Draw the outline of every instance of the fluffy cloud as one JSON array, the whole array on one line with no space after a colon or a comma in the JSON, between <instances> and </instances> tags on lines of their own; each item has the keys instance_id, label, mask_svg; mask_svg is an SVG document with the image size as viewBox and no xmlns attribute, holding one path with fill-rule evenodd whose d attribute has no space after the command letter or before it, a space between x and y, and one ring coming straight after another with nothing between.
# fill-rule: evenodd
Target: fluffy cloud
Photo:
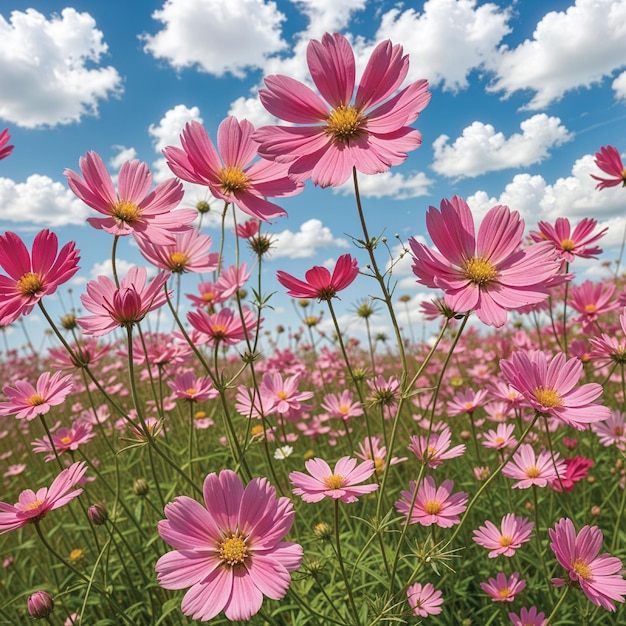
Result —
<instances>
[{"instance_id":1,"label":"fluffy cloud","mask_svg":"<svg viewBox=\"0 0 626 626\"><path fill-rule=\"evenodd\" d=\"M124 163L136 159L137 155L136 149L132 147L128 147L121 145L113 145L113 149L117 151L117 152L113 157L109 159L109 163L114 170L119 170Z\"/></svg>"},{"instance_id":2,"label":"fluffy cloud","mask_svg":"<svg viewBox=\"0 0 626 626\"><path fill-rule=\"evenodd\" d=\"M496 132L492 125L476 121L464 129L461 136L450 145L448 136L442 134L433 143L435 160L432 166L434 171L442 175L459 178L476 176L492 171L527 166L540 162L549 155L549 150L573 139L573 135L562 125L559 117L549 117L544 114L538 114L520 123L521 133L513 134L507 139L502 132Z\"/></svg>"},{"instance_id":3,"label":"fluffy cloud","mask_svg":"<svg viewBox=\"0 0 626 626\"><path fill-rule=\"evenodd\" d=\"M400 173L392 173L388 171L377 175L366 176L362 175L359 179L359 192L362 197L371 197L375 198L392 197L397 200L401 200L429 195L429 187L434 182L421 172L404 175ZM343 185L332 189L333 193L344 195L354 195L354 186L351 179Z\"/></svg>"},{"instance_id":4,"label":"fluffy cloud","mask_svg":"<svg viewBox=\"0 0 626 626\"><path fill-rule=\"evenodd\" d=\"M271 235L274 242L271 258L310 258L316 255L319 249L333 247L348 248L349 244L345 239L334 237L330 229L322 224L319 219L310 219L302 224L298 232L287 230Z\"/></svg>"},{"instance_id":5,"label":"fluffy cloud","mask_svg":"<svg viewBox=\"0 0 626 626\"><path fill-rule=\"evenodd\" d=\"M157 125L153 124L149 125L149 133L153 141L155 151L160 152L167 146L171 145L180 146L180 135L186 123L196 121L202 124L203 120L198 107L188 107L182 104L178 104L166 112Z\"/></svg>"},{"instance_id":6,"label":"fluffy cloud","mask_svg":"<svg viewBox=\"0 0 626 626\"><path fill-rule=\"evenodd\" d=\"M342 30L350 23L353 13L366 7L367 0L293 0L294 4L304 13L309 20L309 24L305 32L307 38L311 37L318 38L322 36L325 32L337 32Z\"/></svg>"},{"instance_id":7,"label":"fluffy cloud","mask_svg":"<svg viewBox=\"0 0 626 626\"><path fill-rule=\"evenodd\" d=\"M275 3L261 0L232 0L225 2L218 0L167 0L161 9L154 12L151 17L164 25L156 35L144 35L144 50L157 58L164 59L177 70L197 66L200 71L219 76L229 73L237 77L244 77L246 69L262 67L265 58L283 49L287 45L281 38L281 24L285 18L278 10Z\"/></svg>"},{"instance_id":8,"label":"fluffy cloud","mask_svg":"<svg viewBox=\"0 0 626 626\"><path fill-rule=\"evenodd\" d=\"M113 279L112 259L107 259L102 262L96 262L90 270L90 275L91 279L95 279L99 276L106 276ZM131 263L119 258L116 258L116 269L117 273L120 278L126 275L128 272L135 264ZM145 266L148 271L148 276L153 276L157 273L153 267Z\"/></svg>"},{"instance_id":9,"label":"fluffy cloud","mask_svg":"<svg viewBox=\"0 0 626 626\"><path fill-rule=\"evenodd\" d=\"M562 12L552 11L546 14L537 25L532 38L512 50L504 48L496 65L497 78L491 87L491 91L503 91L506 98L518 90L531 90L536 93L524 108L534 110L541 109L558 100L568 91L597 84L624 66L626 57L626 37L623 30L626 19L626 2L622 0L576 0L575 4Z\"/></svg>"},{"instance_id":10,"label":"fluffy cloud","mask_svg":"<svg viewBox=\"0 0 626 626\"><path fill-rule=\"evenodd\" d=\"M64 8L60 15L54 15L49 19L34 9L12 12L9 22L0 14L0 82L2 89L0 96L0 117L20 126L31 128L76 122L84 115L97 115L99 101L122 93L121 78L114 66L95 67L107 51L102 32L95 28L95 20L87 13L80 13L72 8Z\"/></svg>"},{"instance_id":11,"label":"fluffy cloud","mask_svg":"<svg viewBox=\"0 0 626 626\"><path fill-rule=\"evenodd\" d=\"M240 97L230 104L228 116L234 116L240 120L246 119L252 123L257 128L267 125L272 125L278 122L263 106L258 97L252 97L248 98Z\"/></svg>"},{"instance_id":12,"label":"fluffy cloud","mask_svg":"<svg viewBox=\"0 0 626 626\"><path fill-rule=\"evenodd\" d=\"M613 82L612 85L613 91L614 89L616 99L626 101L626 71L622 72Z\"/></svg>"},{"instance_id":13,"label":"fluffy cloud","mask_svg":"<svg viewBox=\"0 0 626 626\"><path fill-rule=\"evenodd\" d=\"M0 205L2 209L2 220L23 224L28 223L54 228L74 224L84 224L90 210L68 189L62 184L42 175L34 174L27 178L25 182L19 183L7 178L0 178Z\"/></svg>"}]
</instances>

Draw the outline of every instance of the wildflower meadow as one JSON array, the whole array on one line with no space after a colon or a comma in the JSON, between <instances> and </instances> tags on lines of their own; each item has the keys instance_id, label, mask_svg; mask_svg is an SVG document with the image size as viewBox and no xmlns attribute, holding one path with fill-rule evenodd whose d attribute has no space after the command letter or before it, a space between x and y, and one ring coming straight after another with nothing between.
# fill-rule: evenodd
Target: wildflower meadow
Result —
<instances>
[{"instance_id":1,"label":"wildflower meadow","mask_svg":"<svg viewBox=\"0 0 626 626\"><path fill-rule=\"evenodd\" d=\"M111 250L113 274L88 281L77 305L60 316L51 314L46 297L63 291L80 266L80 241L61 242L52 230L38 231L30 247L13 231L0 235L0 325L25 324L34 310L47 320L55 345L45 352L5 349L0 360L0 456L3 460L0 511L0 623L99 626L144 626L245 623L261 626L361 626L415 624L486 626L606 625L626 623L624 561L626 554L626 285L619 263L597 281L575 279L578 260L599 257L604 234L594 218L527 224L513 206L496 205L479 219L462 197L452 195L424 208L429 239L400 241L418 283L432 290L432 301L422 305L434 332L418 341L398 322L397 313L406 302L396 288L393 269L398 260L385 236L371 232L358 182L402 164L421 143L418 117L432 98L426 79L405 84L410 60L399 43L384 40L374 50L358 82L352 46L340 33L309 42L306 59L316 91L286 75L267 76L259 97L265 109L285 124L255 129L249 121L226 117L213 138L198 121L181 128L180 144L162 150L173 177L155 186L147 163L126 161L115 182L101 157L87 146L79 164L65 164L68 188L94 212L88 221ZM280 199L307 192L307 186L334 187L352 180L352 249L329 268L316 266L297 276L284 266L276 278L301 315L301 328L288 334L281 325L260 270L273 248L272 228L284 214ZM196 209L182 208L183 181L204 185L224 208L220 241L202 232L203 202ZM607 144L596 153L598 195L608 186L626 186L626 171L617 148ZM362 296L355 309L365 340L359 341L340 325L335 302L350 285L358 285ZM117 249L133 240L146 263L118 273ZM383 345L369 329L374 311L385 315L394 334ZM0 132L0 159L11 158L10 131ZM322 314L333 320L333 335L319 329ZM227 215L236 220L235 230L225 227Z\"/></svg>"}]
</instances>

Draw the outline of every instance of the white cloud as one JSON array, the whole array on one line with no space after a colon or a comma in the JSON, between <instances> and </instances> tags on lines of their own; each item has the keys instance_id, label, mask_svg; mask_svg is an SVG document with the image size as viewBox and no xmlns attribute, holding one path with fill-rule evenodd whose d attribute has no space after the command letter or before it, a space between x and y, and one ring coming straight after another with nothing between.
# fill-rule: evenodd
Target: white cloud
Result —
<instances>
[{"instance_id":1,"label":"white cloud","mask_svg":"<svg viewBox=\"0 0 626 626\"><path fill-rule=\"evenodd\" d=\"M626 101L626 71L624 71L613 81L612 86L615 93L615 99L620 100Z\"/></svg>"},{"instance_id":2,"label":"white cloud","mask_svg":"<svg viewBox=\"0 0 626 626\"><path fill-rule=\"evenodd\" d=\"M136 159L137 155L136 149L132 147L128 147L121 145L114 145L113 148L118 153L109 159L109 163L114 170L119 170L124 163Z\"/></svg>"},{"instance_id":3,"label":"white cloud","mask_svg":"<svg viewBox=\"0 0 626 626\"><path fill-rule=\"evenodd\" d=\"M292 0L297 7L306 15L309 20L308 26L305 32L307 40L309 37L318 38L327 32L337 32L342 30L350 23L353 13L364 8L368 0Z\"/></svg>"},{"instance_id":4,"label":"white cloud","mask_svg":"<svg viewBox=\"0 0 626 626\"><path fill-rule=\"evenodd\" d=\"M203 120L200 114L200 110L197 106L189 107L183 104L178 104L165 113L157 125L151 124L148 131L152 139L155 151L160 152L167 146L171 145L180 146L180 135L187 122L196 121L202 124Z\"/></svg>"},{"instance_id":5,"label":"white cloud","mask_svg":"<svg viewBox=\"0 0 626 626\"><path fill-rule=\"evenodd\" d=\"M142 38L145 42L144 50L157 58L164 59L177 70L196 66L201 71L219 76L229 73L237 77L243 77L247 69L262 67L265 58L285 48L286 44L281 38L281 24L285 18L274 3L261 0L230 0L226 2L219 0L166 0L161 10L153 12L152 17L163 24L163 28L154 35L145 34Z\"/></svg>"},{"instance_id":6,"label":"white cloud","mask_svg":"<svg viewBox=\"0 0 626 626\"><path fill-rule=\"evenodd\" d=\"M372 197L376 198L391 197L397 200L401 200L429 195L429 187L434 182L421 172L412 174L392 173L388 171L380 174L367 176L363 175L359 177L359 192L362 197ZM342 185L333 189L333 193L344 195L354 195L354 186L351 179Z\"/></svg>"},{"instance_id":7,"label":"white cloud","mask_svg":"<svg viewBox=\"0 0 626 626\"><path fill-rule=\"evenodd\" d=\"M106 276L113 279L112 260L110 258L100 263L96 262L90 270L90 275L91 279L95 279L99 276ZM135 264L131 263L119 258L116 258L116 270L119 278L122 279ZM148 275L151 276L155 274L154 268L148 266Z\"/></svg>"},{"instance_id":8,"label":"white cloud","mask_svg":"<svg viewBox=\"0 0 626 626\"><path fill-rule=\"evenodd\" d=\"M546 14L537 25L532 37L514 49L503 48L496 66L497 77L490 89L492 91L503 91L505 98L520 90L531 90L536 93L524 108L534 110L541 109L562 98L566 92L582 87L590 88L626 65L626 34L623 27L626 22L626 2L622 0L577 0L565 11L552 11Z\"/></svg>"},{"instance_id":9,"label":"white cloud","mask_svg":"<svg viewBox=\"0 0 626 626\"><path fill-rule=\"evenodd\" d=\"M276 124L277 120L264 108L258 97L244 98L246 97L240 97L231 103L228 115L233 116L240 120L246 119L252 123L255 128L259 128L263 126Z\"/></svg>"},{"instance_id":10,"label":"white cloud","mask_svg":"<svg viewBox=\"0 0 626 626\"><path fill-rule=\"evenodd\" d=\"M119 95L122 91L121 78L114 66L95 67L107 51L107 47L93 17L87 13L80 13L72 8L64 8L60 15L54 15L49 19L34 9L11 12L9 22L0 14L0 82L2 89L0 96L0 117L19 126L30 128L48 125L67 124L78 121L84 115L97 115L99 100Z\"/></svg>"},{"instance_id":11,"label":"white cloud","mask_svg":"<svg viewBox=\"0 0 626 626\"><path fill-rule=\"evenodd\" d=\"M23 183L18 183L8 178L0 178L0 205L2 209L0 219L17 223L31 223L54 228L74 224L84 224L85 220L89 215L90 211L73 193L62 184L46 176L32 173Z\"/></svg>"},{"instance_id":12,"label":"white cloud","mask_svg":"<svg viewBox=\"0 0 626 626\"><path fill-rule=\"evenodd\" d=\"M350 246L345 239L334 237L330 229L322 224L319 219L310 219L302 224L299 231L294 233L288 229L271 235L274 242L271 259L282 258L313 258L321 248L337 247L346 248Z\"/></svg>"},{"instance_id":13,"label":"white cloud","mask_svg":"<svg viewBox=\"0 0 626 626\"><path fill-rule=\"evenodd\" d=\"M441 135L433 142L434 156L433 170L442 175L460 178L477 176L491 171L528 166L540 162L549 155L549 150L573 139L573 135L562 125L559 117L549 117L542 113L525 120L520 125L521 133L516 133L506 138L502 132L496 132L492 125L476 121L464 129L461 135L450 145L448 135Z\"/></svg>"}]
</instances>

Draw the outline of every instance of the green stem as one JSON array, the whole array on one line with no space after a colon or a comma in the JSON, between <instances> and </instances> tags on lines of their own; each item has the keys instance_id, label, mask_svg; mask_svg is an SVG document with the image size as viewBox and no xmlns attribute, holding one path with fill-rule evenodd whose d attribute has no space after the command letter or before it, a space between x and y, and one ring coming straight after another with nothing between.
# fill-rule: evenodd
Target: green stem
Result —
<instances>
[{"instance_id":1,"label":"green stem","mask_svg":"<svg viewBox=\"0 0 626 626\"><path fill-rule=\"evenodd\" d=\"M360 621L359 614L353 597L351 585L344 566L341 550L339 522L339 500L334 500L334 516L336 552L342 576L345 583L351 610L353 615L355 626L360 626Z\"/></svg>"}]
</instances>

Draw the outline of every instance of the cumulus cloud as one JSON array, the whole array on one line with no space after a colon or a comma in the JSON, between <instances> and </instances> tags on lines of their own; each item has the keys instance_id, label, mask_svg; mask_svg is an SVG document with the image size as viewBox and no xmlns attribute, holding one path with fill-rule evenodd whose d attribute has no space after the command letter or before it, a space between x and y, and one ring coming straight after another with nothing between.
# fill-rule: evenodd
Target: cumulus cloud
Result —
<instances>
[{"instance_id":1,"label":"cumulus cloud","mask_svg":"<svg viewBox=\"0 0 626 626\"><path fill-rule=\"evenodd\" d=\"M567 91L583 87L589 88L624 67L626 56L626 38L623 25L626 21L626 3L622 0L578 0L565 11L552 11L546 14L537 25L532 37L513 49L503 48L496 64L496 79L489 89L496 92L504 92L505 98L520 90L531 90L536 93L524 108L532 110L541 109L562 98Z\"/></svg>"},{"instance_id":2,"label":"cumulus cloud","mask_svg":"<svg viewBox=\"0 0 626 626\"><path fill-rule=\"evenodd\" d=\"M433 170L442 175L455 178L474 177L491 171L528 166L540 162L549 156L549 150L574 138L558 117L549 117L545 114L538 114L520 123L521 133L515 133L508 138L501 132L496 132L492 125L476 121L464 129L461 135L451 144L448 135L441 135L433 142L434 154Z\"/></svg>"},{"instance_id":3,"label":"cumulus cloud","mask_svg":"<svg viewBox=\"0 0 626 626\"><path fill-rule=\"evenodd\" d=\"M156 152L160 152L167 146L171 145L180 146L180 135L185 125L189 122L196 121L202 124L203 120L200 114L200 110L197 106L189 107L183 104L179 104L165 112L158 124L150 124L148 132L152 139L154 148Z\"/></svg>"},{"instance_id":4,"label":"cumulus cloud","mask_svg":"<svg viewBox=\"0 0 626 626\"><path fill-rule=\"evenodd\" d=\"M124 163L136 159L137 155L136 149L132 147L128 147L121 145L114 145L112 149L116 150L116 154L109 159L109 163L115 170L119 170Z\"/></svg>"},{"instance_id":5,"label":"cumulus cloud","mask_svg":"<svg viewBox=\"0 0 626 626\"><path fill-rule=\"evenodd\" d=\"M107 47L93 17L87 13L80 13L72 8L64 8L60 15L54 15L49 19L34 9L11 12L9 22L0 14L0 82L2 89L0 96L0 117L22 127L31 128L77 122L85 115L97 115L99 101L122 93L121 77L113 66L96 67L107 52Z\"/></svg>"},{"instance_id":6,"label":"cumulus cloud","mask_svg":"<svg viewBox=\"0 0 626 626\"><path fill-rule=\"evenodd\" d=\"M113 279L112 259L107 259L102 262L95 262L90 271L90 275L91 279L95 279L99 276L106 276ZM128 272L135 264L129 262L119 258L116 258L116 269L117 273L120 278L126 275ZM155 275L156 271L153 267L147 267L149 276Z\"/></svg>"},{"instance_id":7,"label":"cumulus cloud","mask_svg":"<svg viewBox=\"0 0 626 626\"><path fill-rule=\"evenodd\" d=\"M612 86L615 93L615 99L620 100L626 101L626 71L624 71L613 81Z\"/></svg>"},{"instance_id":8,"label":"cumulus cloud","mask_svg":"<svg viewBox=\"0 0 626 626\"><path fill-rule=\"evenodd\" d=\"M237 77L244 77L246 70L262 67L265 59L285 48L286 44L281 37L281 24L285 18L274 3L261 0L230 0L226 2L219 0L167 0L161 9L153 12L152 17L164 26L156 35L145 34L141 37L145 42L144 50L159 59L164 59L177 70L196 66L200 71L219 76L229 73Z\"/></svg>"},{"instance_id":9,"label":"cumulus cloud","mask_svg":"<svg viewBox=\"0 0 626 626\"><path fill-rule=\"evenodd\" d=\"M59 182L53 180L47 176L33 174L28 177L25 182L18 183L8 178L0 178L0 205L2 209L1 220L19 223L30 223L46 227L54 228L69 225L83 224L88 216L89 210L72 192Z\"/></svg>"},{"instance_id":10,"label":"cumulus cloud","mask_svg":"<svg viewBox=\"0 0 626 626\"><path fill-rule=\"evenodd\" d=\"M359 192L362 197L371 197L376 198L391 197L397 200L401 200L429 195L429 188L434 182L421 172L406 174L389 172L379 174L359 177ZM354 186L351 179L344 184L331 190L335 193L343 195L354 195Z\"/></svg>"},{"instance_id":11,"label":"cumulus cloud","mask_svg":"<svg viewBox=\"0 0 626 626\"><path fill-rule=\"evenodd\" d=\"M228 113L229 116L234 116L240 120L246 119L252 123L255 128L259 128L263 126L275 124L277 121L263 106L258 97L240 97L231 103Z\"/></svg>"},{"instance_id":12,"label":"cumulus cloud","mask_svg":"<svg viewBox=\"0 0 626 626\"><path fill-rule=\"evenodd\" d=\"M365 7L367 0L293 0L294 4L305 14L309 21L306 31L302 34L307 38L311 37L318 38L327 32L337 32L343 30L350 22L354 12L361 10Z\"/></svg>"},{"instance_id":13,"label":"cumulus cloud","mask_svg":"<svg viewBox=\"0 0 626 626\"><path fill-rule=\"evenodd\" d=\"M348 248L349 244L345 239L334 237L330 229L322 224L319 219L310 219L302 224L298 232L294 232L286 230L271 235L275 245L272 249L272 259L279 258L310 258L316 255L319 249L333 247Z\"/></svg>"}]
</instances>

